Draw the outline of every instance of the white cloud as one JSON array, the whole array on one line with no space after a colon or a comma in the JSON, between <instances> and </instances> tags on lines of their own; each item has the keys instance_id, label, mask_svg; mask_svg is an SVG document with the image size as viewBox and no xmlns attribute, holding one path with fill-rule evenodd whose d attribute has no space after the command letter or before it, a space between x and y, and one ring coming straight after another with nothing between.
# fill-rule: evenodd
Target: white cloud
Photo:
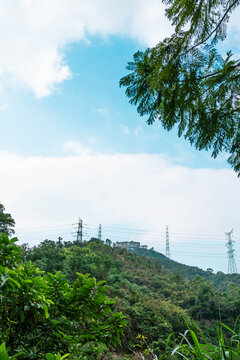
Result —
<instances>
[{"instance_id":1,"label":"white cloud","mask_svg":"<svg viewBox=\"0 0 240 360\"><path fill-rule=\"evenodd\" d=\"M240 226L238 217L240 205L239 181L232 170L195 169L179 166L173 166L165 156L159 155L135 154L115 154L111 155L95 154L83 148L77 143L69 142L64 145L65 150L72 150L82 155L53 158L35 157L22 157L13 155L6 152L0 152L0 187L2 191L1 201L16 218L17 226L23 227L36 225L41 226L65 223L81 216L91 223L97 223L101 220L108 223L129 223L152 230L161 228L168 224L172 231L194 233L223 233L230 228Z\"/></svg>"},{"instance_id":2,"label":"white cloud","mask_svg":"<svg viewBox=\"0 0 240 360\"><path fill-rule=\"evenodd\" d=\"M105 224L136 229L147 229L145 235L137 231L128 233L130 239L139 240L164 251L164 233L166 225L169 225L171 246L173 242L179 243L178 249L183 253L188 252L189 237L179 236L174 234L210 234L210 238L197 238L193 235L191 242L194 247L190 249L196 256L178 259L197 266L214 267L218 270L225 270L227 266L225 257L226 253L224 233L234 227L236 235L240 233L239 222L240 201L239 180L233 171L225 169L218 170L210 169L194 169L173 165L165 155L133 154L114 154L110 155L95 153L76 142L70 141L64 144L64 149L81 155L58 157L23 157L0 151L0 187L2 191L0 200L15 219L17 229L44 229L54 227L60 228L67 224L69 229L79 216L88 224L97 225L102 222L105 236L111 237L105 228ZM39 233L39 238L29 236L25 238L20 237L20 241L27 241L31 244L37 241L42 241L45 237ZM217 249L201 246L202 241L209 244L212 240ZM201 256L198 260L196 250L200 253L209 253L205 260ZM222 254L218 260L215 249ZM212 249L212 261L209 255ZM56 236L63 234L59 231ZM127 234L123 232L122 236Z\"/></svg>"},{"instance_id":3,"label":"white cloud","mask_svg":"<svg viewBox=\"0 0 240 360\"><path fill-rule=\"evenodd\" d=\"M164 7L160 0L114 0L50 0L27 0L11 1L0 0L0 48L3 55L0 59L0 76L7 82L19 86L23 86L34 93L38 97L49 96L56 88L58 84L71 77L71 71L64 59L64 49L69 44L80 41L89 41L93 35L99 35L105 37L112 35L126 36L136 40L145 45L153 45L166 36L170 30L170 26L164 15Z\"/></svg>"},{"instance_id":4,"label":"white cloud","mask_svg":"<svg viewBox=\"0 0 240 360\"><path fill-rule=\"evenodd\" d=\"M145 46L152 46L165 37L170 35L172 31L171 25L164 14L164 6L160 0L110 0L26 0L12 1L0 0L0 47L2 55L0 59L0 77L5 83L24 88L33 92L39 98L50 95L57 89L58 85L72 76L71 71L64 57L64 51L69 44L84 41L90 43L91 36L98 35L104 38L112 35L132 38ZM234 31L239 31L239 8L230 16L230 28Z\"/></svg>"},{"instance_id":5,"label":"white cloud","mask_svg":"<svg viewBox=\"0 0 240 360\"><path fill-rule=\"evenodd\" d=\"M134 131L134 135L136 136L140 136L138 135L143 132L142 127L141 126L137 126Z\"/></svg>"},{"instance_id":6,"label":"white cloud","mask_svg":"<svg viewBox=\"0 0 240 360\"><path fill-rule=\"evenodd\" d=\"M233 12L230 16L229 25L228 25L231 31L232 30L239 31L240 29L239 18L240 14L240 10L239 5Z\"/></svg>"},{"instance_id":7,"label":"white cloud","mask_svg":"<svg viewBox=\"0 0 240 360\"><path fill-rule=\"evenodd\" d=\"M128 126L124 125L125 124L120 124L120 126L121 130L125 133L124 134L128 135L130 132Z\"/></svg>"},{"instance_id":8,"label":"white cloud","mask_svg":"<svg viewBox=\"0 0 240 360\"><path fill-rule=\"evenodd\" d=\"M74 141L70 140L70 141L65 142L62 147L64 153L78 155L89 155L93 153L92 149L90 147L82 145L80 142L76 141Z\"/></svg>"},{"instance_id":9,"label":"white cloud","mask_svg":"<svg viewBox=\"0 0 240 360\"><path fill-rule=\"evenodd\" d=\"M105 118L109 118L110 114L111 114L111 110L107 108L101 107L97 108L93 108L92 111L93 112L98 114Z\"/></svg>"}]
</instances>

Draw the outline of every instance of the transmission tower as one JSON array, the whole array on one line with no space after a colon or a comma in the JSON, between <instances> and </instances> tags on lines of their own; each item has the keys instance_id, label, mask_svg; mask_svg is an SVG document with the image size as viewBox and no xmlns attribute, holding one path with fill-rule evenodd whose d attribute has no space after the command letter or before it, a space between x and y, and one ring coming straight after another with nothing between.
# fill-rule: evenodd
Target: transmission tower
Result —
<instances>
[{"instance_id":1,"label":"transmission tower","mask_svg":"<svg viewBox=\"0 0 240 360\"><path fill-rule=\"evenodd\" d=\"M228 274L232 274L237 273L237 269L234 256L234 252L233 245L234 241L232 240L231 236L233 232L233 228L230 232L226 232L227 240L226 246L228 247Z\"/></svg>"},{"instance_id":2,"label":"transmission tower","mask_svg":"<svg viewBox=\"0 0 240 360\"><path fill-rule=\"evenodd\" d=\"M79 218L78 224L77 231L76 241L77 243L82 242L83 238L83 226L82 219Z\"/></svg>"},{"instance_id":3,"label":"transmission tower","mask_svg":"<svg viewBox=\"0 0 240 360\"><path fill-rule=\"evenodd\" d=\"M168 226L166 226L166 250L165 254L167 258L168 256L169 260L171 258L170 253L169 238L169 233Z\"/></svg>"},{"instance_id":4,"label":"transmission tower","mask_svg":"<svg viewBox=\"0 0 240 360\"><path fill-rule=\"evenodd\" d=\"M99 240L101 240L102 236L102 231L101 224L99 224L98 237Z\"/></svg>"}]
</instances>

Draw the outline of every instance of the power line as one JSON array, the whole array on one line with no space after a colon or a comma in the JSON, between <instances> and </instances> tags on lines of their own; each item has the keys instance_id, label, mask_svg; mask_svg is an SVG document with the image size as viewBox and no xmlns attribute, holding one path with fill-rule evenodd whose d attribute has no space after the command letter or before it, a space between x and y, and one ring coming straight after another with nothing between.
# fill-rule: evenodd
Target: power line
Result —
<instances>
[{"instance_id":1,"label":"power line","mask_svg":"<svg viewBox=\"0 0 240 360\"><path fill-rule=\"evenodd\" d=\"M70 227L73 225L70 223L66 224L56 225L40 225L45 227L43 228L46 230L53 230L57 229L56 230L64 228ZM37 227L28 227L27 229L16 226L16 229L20 232L34 232L39 231L39 226Z\"/></svg>"},{"instance_id":2,"label":"power line","mask_svg":"<svg viewBox=\"0 0 240 360\"><path fill-rule=\"evenodd\" d=\"M122 227L118 227L113 225L105 225L105 227L108 231L109 232L124 234L131 236L131 234L136 236L142 236L138 233L142 233L150 238L151 236L151 238L155 237L159 239L159 237L165 239L166 234L163 232L152 231L148 229L138 229ZM224 236L208 234L210 235L182 233L177 233L171 232L171 234L173 238L184 237L185 239L190 238L192 241L192 238L202 240L200 241L205 240L202 238L206 238L207 241L210 238L217 238L211 240L223 239L223 237ZM22 233L26 234L27 233L38 233L43 231L45 232L48 230L45 226L44 230L39 230L39 229L31 231L27 230L20 230L19 228L18 234ZM93 231L99 229L99 227L94 226L96 225L83 224L85 228ZM53 231L62 231L65 226L66 229L66 225L61 225L63 226L54 227L50 230Z\"/></svg>"},{"instance_id":3,"label":"power line","mask_svg":"<svg viewBox=\"0 0 240 360\"><path fill-rule=\"evenodd\" d=\"M221 248L223 248L224 244L212 244L208 242L208 243L202 242L204 241L198 242L194 241L194 243L190 243L186 241L185 242L176 240L175 242L174 239L171 242L172 247L182 247L183 245L187 245L189 249L189 247L197 247L202 246L211 248L211 247L215 249L216 247ZM59 236L59 234L64 235L71 235L72 233L70 229L66 229L68 230L61 231L57 231L53 232L53 231L48 232L47 230L39 230L34 233L35 234L39 236L41 235L45 237L46 236ZM116 239L116 240L125 238L125 237L129 235L124 233L121 235L118 231L118 235L114 233L109 232L107 236L113 238L111 239ZM17 232L16 235L24 235L24 237L32 237L31 233L21 233ZM87 226L84 226L85 229L90 229L91 231L95 231L99 230L99 226L98 228L96 227L91 229ZM149 236L149 239L145 238L144 240L151 240L155 242L157 239L153 238ZM134 234L135 236L134 235L135 238L139 236L138 234ZM164 241L161 243L164 244Z\"/></svg>"},{"instance_id":4,"label":"power line","mask_svg":"<svg viewBox=\"0 0 240 360\"><path fill-rule=\"evenodd\" d=\"M217 249L222 250L224 245L221 243L224 236L209 234L210 235L183 233L179 232L173 233L171 231L171 257L190 257L223 258L224 251L223 253L216 252ZM156 231L152 231L148 229L139 229L127 227L123 227L112 225L104 225L105 230L108 238L114 241L126 241L126 239L135 239L158 247L158 251L164 254L164 242L165 244L165 253L168 254L167 245L167 241L169 248L169 258L170 256L169 232ZM31 239L35 244L38 239L40 243L45 238L57 237L60 235L66 238L70 238L71 234L70 224L48 227L47 228L28 231L17 232L16 236L21 234L23 240ZM98 232L98 237L102 239L102 225L96 226L83 223L81 219L79 219L76 228L75 234L77 241L82 242L84 236L84 239L90 239L91 237L95 237L96 232ZM228 247L229 265L234 260L235 268L234 265L229 266L229 272L236 272L236 263L233 255L234 251L233 247ZM200 246L206 250L199 252ZM187 250L181 250L185 244ZM88 233L83 232L83 227L87 232ZM216 240L219 244L213 244ZM211 254L212 250L215 252Z\"/></svg>"},{"instance_id":5,"label":"power line","mask_svg":"<svg viewBox=\"0 0 240 360\"><path fill-rule=\"evenodd\" d=\"M116 231L119 229L120 232L132 232L136 233L141 232L145 233L156 234L157 236L161 235L161 236L165 237L165 233L162 231L152 231L148 229L138 229L122 227L111 225L104 225L106 229L110 228ZM171 235L185 236L190 237L197 237L199 238L206 237L207 239L211 237L215 237L221 239L222 239L225 237L219 234L217 235L211 234L197 234L183 233L175 232L177 233L171 232ZM94 225L89 225L90 227L93 226L94 228Z\"/></svg>"},{"instance_id":6,"label":"power line","mask_svg":"<svg viewBox=\"0 0 240 360\"><path fill-rule=\"evenodd\" d=\"M173 256L178 255L183 255L183 256L187 255L195 257L204 256L214 258L225 258L225 255L223 254L217 254L215 253L211 254L208 252L209 253L204 252L198 253L200 252L191 252L181 251L183 252L179 251L173 251L171 252Z\"/></svg>"}]
</instances>

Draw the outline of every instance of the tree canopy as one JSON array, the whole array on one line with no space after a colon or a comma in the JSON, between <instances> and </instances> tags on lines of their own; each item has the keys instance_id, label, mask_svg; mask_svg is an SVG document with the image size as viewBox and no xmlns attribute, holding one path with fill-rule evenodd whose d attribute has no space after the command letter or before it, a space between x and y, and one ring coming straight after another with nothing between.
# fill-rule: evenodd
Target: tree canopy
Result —
<instances>
[{"instance_id":1,"label":"tree canopy","mask_svg":"<svg viewBox=\"0 0 240 360\"><path fill-rule=\"evenodd\" d=\"M240 176L240 59L235 59L230 49L225 55L221 54L217 48L218 43L225 40L227 33L227 24L230 16L239 4L240 0L162 0L167 6L166 15L175 27L175 32L169 37L160 42L154 48L148 48L145 52L139 51L133 56L133 61L129 62L127 68L131 72L120 80L120 86L126 86L126 94L132 104L137 105L137 110L141 116L148 115L147 123L151 124L158 119L162 125L168 131L177 125L178 137L182 136L199 150L205 149L211 151L214 158L222 151L229 153L228 162Z\"/></svg>"},{"instance_id":2,"label":"tree canopy","mask_svg":"<svg viewBox=\"0 0 240 360\"><path fill-rule=\"evenodd\" d=\"M125 317L119 312L112 312L115 302L109 299L106 293L105 281L98 281L87 274L75 273L74 281L70 283L64 274L59 271L54 273L42 271L29 261L23 262L21 247L16 245L17 238L10 239L4 232L0 237L0 299L1 303L0 310L0 360L9 359L7 355L3 356L1 343L5 343L10 355L24 359L45 359L45 355L49 352L67 354L71 353L71 359L87 359L91 360L100 359L106 351L117 347L126 324ZM41 244L43 252L38 254L44 259L46 258L46 248L50 249L49 257L53 256L51 251L53 247L52 242L48 241ZM61 245L57 243L55 250L61 250ZM54 360L55 356L48 356L47 359Z\"/></svg>"},{"instance_id":3,"label":"tree canopy","mask_svg":"<svg viewBox=\"0 0 240 360\"><path fill-rule=\"evenodd\" d=\"M11 215L9 213L5 213L5 208L0 202L0 236L2 232L3 232L9 235L13 234L15 232L13 228L14 228L15 224L15 222Z\"/></svg>"}]
</instances>

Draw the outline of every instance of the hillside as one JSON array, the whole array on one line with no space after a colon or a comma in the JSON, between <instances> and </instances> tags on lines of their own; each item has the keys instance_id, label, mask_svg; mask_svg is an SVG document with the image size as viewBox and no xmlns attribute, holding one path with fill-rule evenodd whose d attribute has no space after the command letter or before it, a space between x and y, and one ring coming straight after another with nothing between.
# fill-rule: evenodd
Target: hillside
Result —
<instances>
[{"instance_id":1,"label":"hillside","mask_svg":"<svg viewBox=\"0 0 240 360\"><path fill-rule=\"evenodd\" d=\"M220 271L215 274L211 271L205 271L197 267L183 264L177 262L168 258L164 255L156 251L152 250L142 249L142 248L135 251L136 255L141 256L145 256L150 259L154 259L160 262L164 269L172 272L173 273L178 273L186 280L192 280L198 275L205 279L208 282L212 284L221 291L226 291L228 286L231 282L240 287L240 274L225 274Z\"/></svg>"},{"instance_id":2,"label":"hillside","mask_svg":"<svg viewBox=\"0 0 240 360\"><path fill-rule=\"evenodd\" d=\"M145 336L149 344L158 355L163 351L167 338L172 332L176 334L185 332L186 326L183 316L194 329L196 323L200 324L203 331L208 341L214 342L216 332L214 324L219 318L220 313L223 322L233 327L240 311L240 288L232 282L229 276L221 274L224 285L219 284L220 292L211 282L216 284L220 274L209 274L197 268L188 267L169 260L163 255L156 252L144 250L142 254L137 255L117 247L113 248L96 239L84 243L57 242L46 240L36 247L30 248L23 246L23 256L25 261L30 260L42 270L52 273L62 271L72 283L76 278L76 272L92 275L99 281L103 279L106 280L108 295L115 303L113 307L114 311L121 311L126 317L128 325L125 330L119 351L131 352L137 344L137 338L139 334ZM175 345L174 338L171 338L171 346Z\"/></svg>"}]
</instances>

